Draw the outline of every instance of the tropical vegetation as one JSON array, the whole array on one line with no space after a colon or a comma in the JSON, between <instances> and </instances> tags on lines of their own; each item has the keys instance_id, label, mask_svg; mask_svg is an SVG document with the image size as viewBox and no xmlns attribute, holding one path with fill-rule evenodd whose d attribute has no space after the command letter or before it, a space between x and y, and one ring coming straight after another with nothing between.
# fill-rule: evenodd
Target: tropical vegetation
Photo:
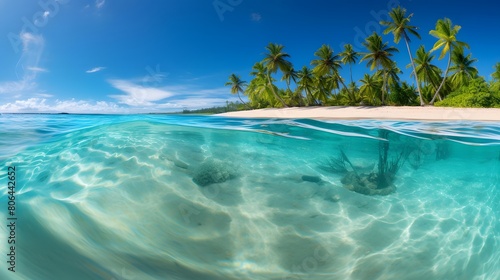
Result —
<instances>
[{"instance_id":1,"label":"tropical vegetation","mask_svg":"<svg viewBox=\"0 0 500 280\"><path fill-rule=\"evenodd\" d=\"M207 115L218 114L236 111L241 111L247 109L247 107L245 104L238 102L234 102L226 101L226 105L224 106L216 106L207 108L195 109L191 110L187 109L185 109L179 112L173 112L169 114L194 114Z\"/></svg>"},{"instance_id":2,"label":"tropical vegetation","mask_svg":"<svg viewBox=\"0 0 500 280\"><path fill-rule=\"evenodd\" d=\"M430 50L423 45L413 46L416 51L412 52L412 39L421 39L418 27L411 24L412 14L408 14L404 7L396 7L388 13L388 21L380 21L381 25L386 27L382 35L391 34L396 45L392 45L377 33L370 34L363 43L364 50L357 52L351 44L345 44L340 52L336 52L331 46L325 44L319 47L311 59L311 64L296 68L291 61L291 55L287 53L283 45L271 43L266 46L264 58L253 65L250 75L252 79L247 83L235 74L231 74L226 84L230 88L230 92L237 95L241 103L239 109L253 109L274 107L325 106L378 106L383 105L406 106L422 106L427 105L461 107L500 107L500 63L496 64L489 80L479 75L476 65L477 59L473 57L468 44L459 40L461 27L452 23L449 18L439 19L429 34L437 40ZM399 52L397 46L402 40L405 44L410 63L404 68L410 70L411 82L401 79L402 70L393 59L394 55ZM357 81L353 79L353 68L364 62L369 70ZM442 69L435 65L436 55L438 60L446 59L446 68ZM241 95L247 96L248 102L243 101Z\"/></svg>"}]
</instances>

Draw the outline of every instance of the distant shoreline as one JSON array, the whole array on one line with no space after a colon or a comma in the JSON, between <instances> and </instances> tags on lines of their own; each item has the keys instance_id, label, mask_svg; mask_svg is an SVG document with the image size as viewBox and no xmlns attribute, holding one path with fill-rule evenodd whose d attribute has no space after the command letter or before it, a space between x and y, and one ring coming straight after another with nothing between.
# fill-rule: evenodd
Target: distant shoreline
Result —
<instances>
[{"instance_id":1,"label":"distant shoreline","mask_svg":"<svg viewBox=\"0 0 500 280\"><path fill-rule=\"evenodd\" d=\"M411 120L434 121L500 121L500 109L496 108L461 108L439 107L405 107L386 106L382 107L299 107L275 109L275 108L240 111L218 114L218 116L249 118L283 118L287 119L294 118L323 119L373 119L396 120Z\"/></svg>"}]
</instances>

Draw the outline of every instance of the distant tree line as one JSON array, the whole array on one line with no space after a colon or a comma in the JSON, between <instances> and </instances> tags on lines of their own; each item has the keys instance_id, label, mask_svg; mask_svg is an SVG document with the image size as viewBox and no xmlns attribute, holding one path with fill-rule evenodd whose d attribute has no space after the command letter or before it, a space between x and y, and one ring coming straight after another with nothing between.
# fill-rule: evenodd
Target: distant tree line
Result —
<instances>
[{"instance_id":1,"label":"distant tree line","mask_svg":"<svg viewBox=\"0 0 500 280\"><path fill-rule=\"evenodd\" d=\"M181 112L184 114L217 114L235 111L240 111L245 109L245 105L239 102L232 102L226 101L226 106L218 106L207 108L197 109L191 110L185 109Z\"/></svg>"}]
</instances>

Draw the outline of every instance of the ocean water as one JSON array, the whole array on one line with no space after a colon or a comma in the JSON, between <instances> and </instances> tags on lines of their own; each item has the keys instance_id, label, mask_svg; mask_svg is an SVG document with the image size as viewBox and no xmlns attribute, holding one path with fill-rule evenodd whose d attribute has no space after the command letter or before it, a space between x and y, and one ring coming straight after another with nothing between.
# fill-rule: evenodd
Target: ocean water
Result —
<instances>
[{"instance_id":1,"label":"ocean water","mask_svg":"<svg viewBox=\"0 0 500 280\"><path fill-rule=\"evenodd\" d=\"M219 117L155 115L102 116L93 115L4 115L0 116L0 220L1 279L316 279L500 279L500 123L460 122L438 123L364 120L338 121L260 119L236 119ZM8 167L16 167L15 213L9 213ZM15 264L9 263L11 229L6 228L15 216ZM380 178L386 178L385 185L379 185ZM15 272L7 270L14 265Z\"/></svg>"}]
</instances>

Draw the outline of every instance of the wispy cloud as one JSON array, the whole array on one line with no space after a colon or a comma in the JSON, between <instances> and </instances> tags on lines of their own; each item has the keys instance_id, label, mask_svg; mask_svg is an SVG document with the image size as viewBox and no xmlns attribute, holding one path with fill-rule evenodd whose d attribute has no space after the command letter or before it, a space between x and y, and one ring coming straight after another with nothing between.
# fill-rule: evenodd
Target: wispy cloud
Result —
<instances>
[{"instance_id":1,"label":"wispy cloud","mask_svg":"<svg viewBox=\"0 0 500 280\"><path fill-rule=\"evenodd\" d=\"M257 22L261 21L262 17L261 14L257 13L252 13L251 16L252 21Z\"/></svg>"},{"instance_id":2,"label":"wispy cloud","mask_svg":"<svg viewBox=\"0 0 500 280\"><path fill-rule=\"evenodd\" d=\"M35 72L48 72L48 70L44 68L38 67L27 67L28 70Z\"/></svg>"},{"instance_id":3,"label":"wispy cloud","mask_svg":"<svg viewBox=\"0 0 500 280\"><path fill-rule=\"evenodd\" d=\"M150 87L138 85L132 81L122 80L109 80L111 85L126 94L116 95L110 95L110 97L115 99L121 104L125 104L134 107L148 107L150 111L165 109L171 109L188 108L193 109L224 105L226 101L236 101L237 98L229 94L228 88L201 89L195 86L189 85L179 85L160 87Z\"/></svg>"},{"instance_id":4,"label":"wispy cloud","mask_svg":"<svg viewBox=\"0 0 500 280\"><path fill-rule=\"evenodd\" d=\"M19 80L21 81L12 81L4 82L0 83L0 94L9 93L9 94L13 94L20 93L32 90L36 88L36 83L24 80Z\"/></svg>"},{"instance_id":5,"label":"wispy cloud","mask_svg":"<svg viewBox=\"0 0 500 280\"><path fill-rule=\"evenodd\" d=\"M19 60L16 66L16 74L20 80L34 80L38 71L30 71L30 68L38 68L39 63L41 56L43 52L45 42L42 36L33 34L31 33L25 32L20 34L21 39L23 47L23 51Z\"/></svg>"},{"instance_id":6,"label":"wispy cloud","mask_svg":"<svg viewBox=\"0 0 500 280\"><path fill-rule=\"evenodd\" d=\"M63 100L55 99L53 95L45 92L38 92L34 91L29 97L24 97L20 95L9 95L9 101L3 104L0 101L0 112L19 113L36 112L56 113L60 112L77 113L135 113L166 112L179 111L183 109L194 109L225 105L226 101L237 101L237 97L229 93L228 88L221 87L219 88L205 89L192 85L177 85L161 87L146 86L140 83L136 78L132 80L109 80L110 85L122 93L108 96L117 101L98 101L78 100L74 99L68 100ZM28 86L12 84L11 87L26 87Z\"/></svg>"},{"instance_id":7,"label":"wispy cloud","mask_svg":"<svg viewBox=\"0 0 500 280\"><path fill-rule=\"evenodd\" d=\"M104 5L105 4L105 0L96 0L95 2L95 6L97 9L101 9Z\"/></svg>"},{"instance_id":8,"label":"wispy cloud","mask_svg":"<svg viewBox=\"0 0 500 280\"><path fill-rule=\"evenodd\" d=\"M157 84L161 83L168 75L168 73L162 72L161 72L159 63L157 64L155 68L150 67L152 66L148 66L144 69L148 72L148 75L143 77L142 79L142 83L145 84L151 84L149 83Z\"/></svg>"},{"instance_id":9,"label":"wispy cloud","mask_svg":"<svg viewBox=\"0 0 500 280\"><path fill-rule=\"evenodd\" d=\"M51 94L42 93L38 93L34 95L37 97L46 98L50 98L54 96Z\"/></svg>"},{"instance_id":10,"label":"wispy cloud","mask_svg":"<svg viewBox=\"0 0 500 280\"><path fill-rule=\"evenodd\" d=\"M107 68L104 67L97 67L90 69L84 72L89 73L95 73L103 70Z\"/></svg>"},{"instance_id":11,"label":"wispy cloud","mask_svg":"<svg viewBox=\"0 0 500 280\"><path fill-rule=\"evenodd\" d=\"M34 22L35 25L40 26L44 25L46 23L47 19L50 14L51 13L48 10L44 11L44 12L41 17L37 17Z\"/></svg>"},{"instance_id":12,"label":"wispy cloud","mask_svg":"<svg viewBox=\"0 0 500 280\"><path fill-rule=\"evenodd\" d=\"M23 100L17 100L17 101L0 105L0 112L11 113L24 113L29 112L52 113L59 113L61 112L74 113L130 113L129 109L120 106L112 102L99 101L95 102L71 99L72 100L56 100L53 102L45 98L30 98Z\"/></svg>"},{"instance_id":13,"label":"wispy cloud","mask_svg":"<svg viewBox=\"0 0 500 280\"><path fill-rule=\"evenodd\" d=\"M13 81L6 81L0 82L0 93L19 94L28 92L33 90L37 87L36 80L37 75L41 72L47 72L47 70L38 66L44 47L44 40L42 36L26 32L24 32L19 35L22 45L22 51L21 56L15 67L15 73L19 80Z\"/></svg>"},{"instance_id":14,"label":"wispy cloud","mask_svg":"<svg viewBox=\"0 0 500 280\"><path fill-rule=\"evenodd\" d=\"M131 82L124 80L109 80L110 84L117 89L125 93L121 95L110 95L110 97L116 99L119 103L124 104L131 106L154 106L156 101L159 101L174 95L172 92L162 89L151 87L147 87L135 84Z\"/></svg>"}]
</instances>

